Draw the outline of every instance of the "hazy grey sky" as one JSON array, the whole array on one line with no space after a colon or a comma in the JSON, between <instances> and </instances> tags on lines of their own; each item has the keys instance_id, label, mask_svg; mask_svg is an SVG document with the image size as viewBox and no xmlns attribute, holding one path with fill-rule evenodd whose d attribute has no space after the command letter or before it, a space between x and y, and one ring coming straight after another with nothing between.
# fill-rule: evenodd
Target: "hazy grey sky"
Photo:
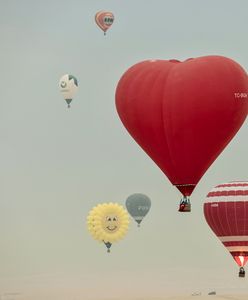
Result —
<instances>
[{"instance_id":1,"label":"hazy grey sky","mask_svg":"<svg viewBox=\"0 0 248 300\"><path fill-rule=\"evenodd\" d=\"M23 299L65 299L108 298L122 296L125 292L129 298L151 296L161 297L168 294L214 289L225 292L234 291L248 292L247 279L241 280L237 278L238 269L233 259L209 229L204 219L202 208L206 193L218 183L234 180L247 180L248 127L246 123L235 138L205 175L191 197L193 207L191 214L178 214L177 208L180 195L163 174L126 132L117 115L114 102L115 88L120 77L126 69L135 63L145 59L180 59L215 54L232 58L248 70L247 16L248 0L180 0L89 0L67 1L1 0L0 21L1 54L0 58L1 74L0 129L1 157L0 180L0 293L19 292L24 294ZM88 233L85 225L87 213L97 203L113 201L124 204L126 198L137 191L147 194L152 199L152 209L139 230L132 221L128 237L113 246L111 255L107 254L104 246L94 241ZM58 89L59 78L67 72L78 77L79 89L69 111ZM95 24L94 14L101 9L114 12L115 22L105 37Z\"/></svg>"}]
</instances>

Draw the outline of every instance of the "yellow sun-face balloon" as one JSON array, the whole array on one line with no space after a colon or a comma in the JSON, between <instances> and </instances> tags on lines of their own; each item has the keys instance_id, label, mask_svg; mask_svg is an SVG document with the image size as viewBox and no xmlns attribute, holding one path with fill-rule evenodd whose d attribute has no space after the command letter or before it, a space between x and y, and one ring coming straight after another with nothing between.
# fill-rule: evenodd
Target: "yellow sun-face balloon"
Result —
<instances>
[{"instance_id":1,"label":"yellow sun-face balloon","mask_svg":"<svg viewBox=\"0 0 248 300\"><path fill-rule=\"evenodd\" d=\"M87 218L87 223L88 229L92 236L97 240L102 242L110 244L119 240L123 238L127 232L129 223L129 217L127 211L120 205L116 203L103 203L105 204L100 204L93 208L90 212Z\"/></svg>"}]
</instances>

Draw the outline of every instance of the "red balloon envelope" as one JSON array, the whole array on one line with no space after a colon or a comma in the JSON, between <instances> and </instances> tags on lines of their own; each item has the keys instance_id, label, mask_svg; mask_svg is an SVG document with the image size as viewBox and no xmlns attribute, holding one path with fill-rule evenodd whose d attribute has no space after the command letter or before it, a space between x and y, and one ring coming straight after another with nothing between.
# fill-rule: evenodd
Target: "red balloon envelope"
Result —
<instances>
[{"instance_id":1,"label":"red balloon envelope","mask_svg":"<svg viewBox=\"0 0 248 300\"><path fill-rule=\"evenodd\" d=\"M114 21L114 17L113 13L104 11L98 11L100 12L96 13L95 18L96 24L104 31L104 35L105 35L107 30L111 27Z\"/></svg>"},{"instance_id":2,"label":"red balloon envelope","mask_svg":"<svg viewBox=\"0 0 248 300\"><path fill-rule=\"evenodd\" d=\"M181 192L185 196L190 196L196 185L205 172L235 135L245 120L248 110L248 76L241 66L232 60L221 56L207 56L187 60L183 62L176 60L149 60L138 63L125 72L118 84L116 91L116 107L121 120L128 131L135 140L160 168L169 179Z\"/></svg>"},{"instance_id":3,"label":"red balloon envelope","mask_svg":"<svg viewBox=\"0 0 248 300\"><path fill-rule=\"evenodd\" d=\"M232 182L216 186L207 196L207 198L204 204L204 213L207 223L233 257L238 265L243 268L248 259L248 181L244 182Z\"/></svg>"}]
</instances>

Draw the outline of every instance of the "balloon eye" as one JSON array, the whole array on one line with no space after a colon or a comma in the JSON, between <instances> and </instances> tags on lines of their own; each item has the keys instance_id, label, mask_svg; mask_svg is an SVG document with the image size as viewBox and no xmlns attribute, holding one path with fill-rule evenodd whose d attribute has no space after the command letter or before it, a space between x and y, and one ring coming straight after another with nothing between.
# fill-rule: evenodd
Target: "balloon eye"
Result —
<instances>
[{"instance_id":1,"label":"balloon eye","mask_svg":"<svg viewBox=\"0 0 248 300\"><path fill-rule=\"evenodd\" d=\"M113 221L117 221L117 220L114 216Z\"/></svg>"},{"instance_id":2,"label":"balloon eye","mask_svg":"<svg viewBox=\"0 0 248 300\"><path fill-rule=\"evenodd\" d=\"M66 82L62 81L61 84L61 86L62 88L66 87Z\"/></svg>"},{"instance_id":3,"label":"balloon eye","mask_svg":"<svg viewBox=\"0 0 248 300\"><path fill-rule=\"evenodd\" d=\"M107 220L107 221L111 221L111 220L110 216Z\"/></svg>"}]
</instances>

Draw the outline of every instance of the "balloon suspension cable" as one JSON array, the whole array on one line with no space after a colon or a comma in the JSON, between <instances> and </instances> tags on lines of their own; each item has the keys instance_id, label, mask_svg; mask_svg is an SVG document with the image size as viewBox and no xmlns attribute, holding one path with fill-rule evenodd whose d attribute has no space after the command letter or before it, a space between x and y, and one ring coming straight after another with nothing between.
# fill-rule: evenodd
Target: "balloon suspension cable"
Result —
<instances>
[{"instance_id":1,"label":"balloon suspension cable","mask_svg":"<svg viewBox=\"0 0 248 300\"><path fill-rule=\"evenodd\" d=\"M106 35L106 31L104 31L104 37Z\"/></svg>"},{"instance_id":2,"label":"balloon suspension cable","mask_svg":"<svg viewBox=\"0 0 248 300\"><path fill-rule=\"evenodd\" d=\"M68 106L69 109L71 107L69 103Z\"/></svg>"},{"instance_id":3,"label":"balloon suspension cable","mask_svg":"<svg viewBox=\"0 0 248 300\"><path fill-rule=\"evenodd\" d=\"M140 224L137 224L137 227L140 227Z\"/></svg>"},{"instance_id":4,"label":"balloon suspension cable","mask_svg":"<svg viewBox=\"0 0 248 300\"><path fill-rule=\"evenodd\" d=\"M112 245L110 242L107 242L103 241L105 245L107 248L107 252L110 253L110 249Z\"/></svg>"}]
</instances>

